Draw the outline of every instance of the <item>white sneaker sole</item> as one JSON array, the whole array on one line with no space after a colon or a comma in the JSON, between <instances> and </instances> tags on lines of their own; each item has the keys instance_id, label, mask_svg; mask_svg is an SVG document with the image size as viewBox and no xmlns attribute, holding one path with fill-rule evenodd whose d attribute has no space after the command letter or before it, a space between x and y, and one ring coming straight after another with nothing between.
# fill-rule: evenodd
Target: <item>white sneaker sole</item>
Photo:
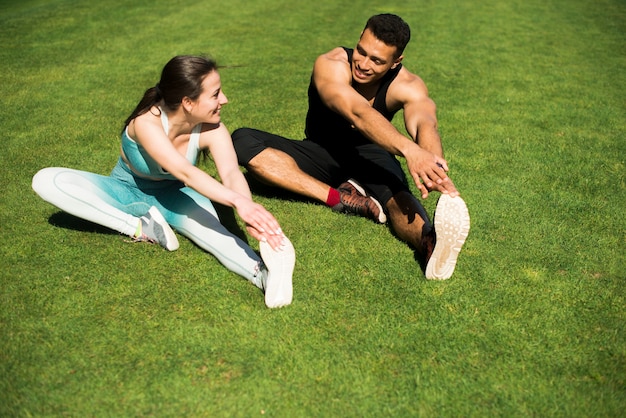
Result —
<instances>
[{"instance_id":1,"label":"white sneaker sole","mask_svg":"<svg viewBox=\"0 0 626 418\"><path fill-rule=\"evenodd\" d=\"M453 198L446 194L442 194L437 204L434 219L434 224L436 236L436 240L434 249L425 269L425 275L427 279L442 280L450 278L454 271L459 253L468 235L470 227L470 219L468 210L466 205L462 198L457 196Z\"/></svg>"},{"instance_id":2,"label":"white sneaker sole","mask_svg":"<svg viewBox=\"0 0 626 418\"><path fill-rule=\"evenodd\" d=\"M152 206L149 211L149 213L153 220L160 226L165 237L166 242L164 248L170 251L176 251L179 247L179 243L177 238L174 232L164 218L158 209L154 206Z\"/></svg>"},{"instance_id":3,"label":"white sneaker sole","mask_svg":"<svg viewBox=\"0 0 626 418\"><path fill-rule=\"evenodd\" d=\"M378 222L382 224L386 223L387 219L386 215L379 201L373 197L368 195L361 185L356 182L356 181L352 179L348 179L350 180L346 181L356 188L358 192L365 196L369 197L375 204L378 208L379 210Z\"/></svg>"},{"instance_id":4,"label":"white sneaker sole","mask_svg":"<svg viewBox=\"0 0 626 418\"><path fill-rule=\"evenodd\" d=\"M274 251L267 242L260 242L260 250L263 261L268 270L268 275L265 285L265 303L268 308L278 308L291 304L293 296L293 292L292 277L295 265L295 250L291 242L285 236L282 250Z\"/></svg>"}]
</instances>

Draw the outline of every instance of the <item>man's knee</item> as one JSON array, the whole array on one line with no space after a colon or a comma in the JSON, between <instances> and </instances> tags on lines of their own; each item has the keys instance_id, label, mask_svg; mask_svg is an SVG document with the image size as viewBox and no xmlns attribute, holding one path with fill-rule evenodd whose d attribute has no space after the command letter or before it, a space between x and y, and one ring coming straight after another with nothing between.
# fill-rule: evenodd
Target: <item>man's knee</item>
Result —
<instances>
[{"instance_id":1,"label":"man's knee","mask_svg":"<svg viewBox=\"0 0 626 418\"><path fill-rule=\"evenodd\" d=\"M254 129L243 127L245 128L239 128L234 131L231 135L234 143L241 142L239 141L244 141L248 138L252 136L253 130Z\"/></svg>"},{"instance_id":2,"label":"man's knee","mask_svg":"<svg viewBox=\"0 0 626 418\"><path fill-rule=\"evenodd\" d=\"M261 139L254 134L254 129L246 128L239 128L232 133L233 145L237 154L237 162L242 166L247 167L249 162L259 153L265 149L265 145Z\"/></svg>"}]
</instances>

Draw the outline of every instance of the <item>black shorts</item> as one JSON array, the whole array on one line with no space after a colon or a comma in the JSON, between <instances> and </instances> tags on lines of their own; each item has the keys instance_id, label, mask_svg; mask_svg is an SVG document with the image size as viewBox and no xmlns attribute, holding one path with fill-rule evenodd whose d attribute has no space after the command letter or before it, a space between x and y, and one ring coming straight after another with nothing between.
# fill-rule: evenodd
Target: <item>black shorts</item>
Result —
<instances>
[{"instance_id":1,"label":"black shorts","mask_svg":"<svg viewBox=\"0 0 626 418\"><path fill-rule=\"evenodd\" d=\"M272 148L280 150L291 156L296 162L302 171L332 187L337 187L348 179L353 179L363 186L367 192L376 198L384 207L392 196L401 191L409 191L406 175L396 157L379 146L371 143L344 149L334 149L330 150L311 140L293 140L269 133L249 128L241 128L233 132L232 137L240 166L247 167L249 161L266 148Z\"/></svg>"}]
</instances>

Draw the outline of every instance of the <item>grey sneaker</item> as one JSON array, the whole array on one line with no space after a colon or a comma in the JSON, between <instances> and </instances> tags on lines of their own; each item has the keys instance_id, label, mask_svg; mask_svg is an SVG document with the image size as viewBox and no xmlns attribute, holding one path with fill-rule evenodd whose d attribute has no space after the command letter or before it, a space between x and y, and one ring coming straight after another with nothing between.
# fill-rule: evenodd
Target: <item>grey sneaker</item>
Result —
<instances>
[{"instance_id":1,"label":"grey sneaker","mask_svg":"<svg viewBox=\"0 0 626 418\"><path fill-rule=\"evenodd\" d=\"M354 180L350 179L339 186L338 190L340 194L340 198L341 202L331 208L337 212L353 214L368 218L378 223L385 223L387 219L381 204L375 198L368 196L364 189Z\"/></svg>"},{"instance_id":2,"label":"grey sneaker","mask_svg":"<svg viewBox=\"0 0 626 418\"><path fill-rule=\"evenodd\" d=\"M457 196L453 198L446 194L442 194L439 199L434 216L435 242L432 254L428 260L425 272L426 279L444 280L450 278L454 271L458 255L468 235L470 227L470 219L467 207L463 199Z\"/></svg>"},{"instance_id":3,"label":"grey sneaker","mask_svg":"<svg viewBox=\"0 0 626 418\"><path fill-rule=\"evenodd\" d=\"M146 215L145 215L140 218L142 225L142 233L139 237L135 237L132 241L139 242L144 242L157 243L169 251L173 251L179 248L179 243L174 232L161 214L155 206L152 206Z\"/></svg>"},{"instance_id":4,"label":"grey sneaker","mask_svg":"<svg viewBox=\"0 0 626 418\"><path fill-rule=\"evenodd\" d=\"M262 283L265 294L265 303L268 308L278 308L291 304L293 296L293 292L292 277L296 259L295 250L289 239L285 237L283 241L283 246L280 251L276 251L266 242L260 242L260 250L263 261L267 270Z\"/></svg>"}]
</instances>

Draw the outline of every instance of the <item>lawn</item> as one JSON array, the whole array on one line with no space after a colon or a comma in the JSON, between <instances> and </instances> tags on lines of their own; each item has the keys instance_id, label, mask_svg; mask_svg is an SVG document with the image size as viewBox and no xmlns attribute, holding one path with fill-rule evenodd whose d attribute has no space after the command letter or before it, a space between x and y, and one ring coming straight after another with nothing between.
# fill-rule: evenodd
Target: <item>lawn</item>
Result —
<instances>
[{"instance_id":1,"label":"lawn","mask_svg":"<svg viewBox=\"0 0 626 418\"><path fill-rule=\"evenodd\" d=\"M626 5L622 0L398 1L172 1L0 0L0 122L5 133L0 161L0 261L0 416L315 417L618 417L626 407L626 223L623 212L626 207ZM382 12L398 13L411 25L413 36L402 62L425 80L438 107L439 124L451 176L468 204L473 226L452 279L444 282L426 281L409 248L393 236L386 226L335 213L323 206L254 184L254 198L273 212L293 242L297 253L293 305L279 310L266 309L260 291L182 237L180 250L169 253L154 245L128 243L126 237L65 214L37 197L30 187L31 177L43 166L63 166L108 174L118 157L121 125L147 88L156 84L163 64L176 54L209 54L219 61L224 90L230 101L221 114L230 131L246 125L294 138L303 138L307 86L314 57L338 45L354 46L368 16ZM224 221L239 229L242 223L224 209ZM436 203L435 193L423 202L431 215ZM202 168L214 174L210 160ZM393 122L403 131L401 115Z\"/></svg>"}]
</instances>

